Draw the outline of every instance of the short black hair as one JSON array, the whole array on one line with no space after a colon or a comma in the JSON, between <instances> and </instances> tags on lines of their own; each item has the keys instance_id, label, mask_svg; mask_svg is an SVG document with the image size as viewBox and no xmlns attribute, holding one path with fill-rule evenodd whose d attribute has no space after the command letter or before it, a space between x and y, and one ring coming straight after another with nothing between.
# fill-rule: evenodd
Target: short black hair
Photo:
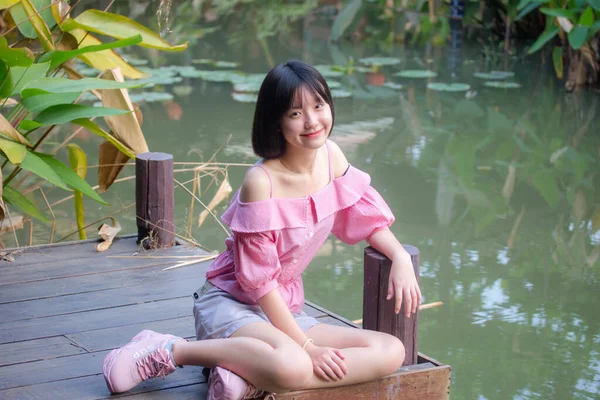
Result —
<instances>
[{"instance_id":1,"label":"short black hair","mask_svg":"<svg viewBox=\"0 0 600 400\"><path fill-rule=\"evenodd\" d=\"M280 129L280 122L282 117L293 105L294 101L302 88L308 89L316 98L320 98L330 106L332 117L332 124L329 134L331 133L335 116L334 107L329 87L321 73L309 64L296 60L290 60L274 67L267 75L260 88L254 116L252 131L252 143L254 154L265 159L272 159L279 158L285 152L286 142Z\"/></svg>"}]
</instances>

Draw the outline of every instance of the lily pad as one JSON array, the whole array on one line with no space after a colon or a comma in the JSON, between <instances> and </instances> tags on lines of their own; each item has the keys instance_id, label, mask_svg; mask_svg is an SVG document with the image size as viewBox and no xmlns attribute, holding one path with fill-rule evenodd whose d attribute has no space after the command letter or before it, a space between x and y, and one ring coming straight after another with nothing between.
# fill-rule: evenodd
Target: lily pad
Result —
<instances>
[{"instance_id":1,"label":"lily pad","mask_svg":"<svg viewBox=\"0 0 600 400\"><path fill-rule=\"evenodd\" d=\"M520 84L515 82L497 81L489 81L484 83L484 86L489 87L495 88L510 89L514 89L519 88L522 86Z\"/></svg>"},{"instance_id":2,"label":"lily pad","mask_svg":"<svg viewBox=\"0 0 600 400\"><path fill-rule=\"evenodd\" d=\"M178 96L183 97L189 96L193 91L193 87L189 85L180 85L172 87L173 93Z\"/></svg>"},{"instance_id":3,"label":"lily pad","mask_svg":"<svg viewBox=\"0 0 600 400\"><path fill-rule=\"evenodd\" d=\"M126 57L126 61L131 65L136 66L140 66L147 65L149 62L149 60L145 59L141 59L130 57L132 58Z\"/></svg>"},{"instance_id":4,"label":"lily pad","mask_svg":"<svg viewBox=\"0 0 600 400\"><path fill-rule=\"evenodd\" d=\"M219 68L235 68L237 67L241 64L237 62L223 61L219 61L211 59L194 59L191 63L196 64L207 65Z\"/></svg>"},{"instance_id":5,"label":"lily pad","mask_svg":"<svg viewBox=\"0 0 600 400\"><path fill-rule=\"evenodd\" d=\"M232 92L232 97L235 101L249 103L253 103L257 101L258 100L258 96L257 94L249 93L244 93Z\"/></svg>"},{"instance_id":6,"label":"lily pad","mask_svg":"<svg viewBox=\"0 0 600 400\"><path fill-rule=\"evenodd\" d=\"M363 67L364 66L359 66L355 68L356 72L365 73L373 72L373 68Z\"/></svg>"},{"instance_id":7,"label":"lily pad","mask_svg":"<svg viewBox=\"0 0 600 400\"><path fill-rule=\"evenodd\" d=\"M340 77L344 75L345 74L341 71L335 70L332 66L328 65L315 65L314 67L325 77Z\"/></svg>"},{"instance_id":8,"label":"lily pad","mask_svg":"<svg viewBox=\"0 0 600 400\"><path fill-rule=\"evenodd\" d=\"M387 81L389 82L386 82L381 86L389 88L396 90L399 90L403 88L403 85L393 82Z\"/></svg>"},{"instance_id":9,"label":"lily pad","mask_svg":"<svg viewBox=\"0 0 600 400\"><path fill-rule=\"evenodd\" d=\"M366 65L377 66L385 66L396 65L400 63L401 61L400 59L391 57L370 57L366 58L362 58L358 61Z\"/></svg>"},{"instance_id":10,"label":"lily pad","mask_svg":"<svg viewBox=\"0 0 600 400\"><path fill-rule=\"evenodd\" d=\"M332 97L337 98L344 98L351 97L352 95L352 93L348 91L341 89L333 89L335 90L331 90L331 93Z\"/></svg>"},{"instance_id":11,"label":"lily pad","mask_svg":"<svg viewBox=\"0 0 600 400\"><path fill-rule=\"evenodd\" d=\"M403 70L393 75L405 78L429 78L436 77L438 73L428 70Z\"/></svg>"},{"instance_id":12,"label":"lily pad","mask_svg":"<svg viewBox=\"0 0 600 400\"><path fill-rule=\"evenodd\" d=\"M232 75L231 79L231 83L235 84L240 83L251 83L262 84L266 76L266 74L258 73L252 74L248 74L238 73L240 74Z\"/></svg>"},{"instance_id":13,"label":"lily pad","mask_svg":"<svg viewBox=\"0 0 600 400\"><path fill-rule=\"evenodd\" d=\"M260 89L261 85L260 83L252 82L248 83L235 83L233 87L233 91L235 92L242 93L258 93Z\"/></svg>"},{"instance_id":14,"label":"lily pad","mask_svg":"<svg viewBox=\"0 0 600 400\"><path fill-rule=\"evenodd\" d=\"M462 83L451 83L449 84L437 82L431 82L427 84L427 88L431 90L437 91L456 92L468 91L470 89L470 85Z\"/></svg>"},{"instance_id":15,"label":"lily pad","mask_svg":"<svg viewBox=\"0 0 600 400\"><path fill-rule=\"evenodd\" d=\"M341 88L342 86L343 85L339 82L334 80L327 80L327 83L330 90L333 89Z\"/></svg>"},{"instance_id":16,"label":"lily pad","mask_svg":"<svg viewBox=\"0 0 600 400\"><path fill-rule=\"evenodd\" d=\"M501 80L514 77L515 74L513 72L505 71L492 71L488 73L480 72L478 72L474 73L474 76L481 79L492 80Z\"/></svg>"}]
</instances>

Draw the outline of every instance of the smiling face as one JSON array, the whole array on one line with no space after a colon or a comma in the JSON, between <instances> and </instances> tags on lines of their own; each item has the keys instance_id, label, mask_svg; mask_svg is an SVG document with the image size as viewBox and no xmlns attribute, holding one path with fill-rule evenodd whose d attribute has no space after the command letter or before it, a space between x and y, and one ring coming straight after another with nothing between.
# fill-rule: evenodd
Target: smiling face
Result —
<instances>
[{"instance_id":1,"label":"smiling face","mask_svg":"<svg viewBox=\"0 0 600 400\"><path fill-rule=\"evenodd\" d=\"M333 119L331 109L328 103L317 95L316 96L304 86L299 89L294 98L291 108L283 114L280 123L281 130L284 138L288 146L297 147L305 149L318 149L324 144L331 130Z\"/></svg>"}]
</instances>

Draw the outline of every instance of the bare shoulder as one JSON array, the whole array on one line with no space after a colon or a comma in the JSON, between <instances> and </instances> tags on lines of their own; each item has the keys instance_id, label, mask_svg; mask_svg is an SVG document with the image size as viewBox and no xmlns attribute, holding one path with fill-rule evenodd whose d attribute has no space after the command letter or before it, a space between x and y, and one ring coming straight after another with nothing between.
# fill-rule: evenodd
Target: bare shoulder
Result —
<instances>
[{"instance_id":1,"label":"bare shoulder","mask_svg":"<svg viewBox=\"0 0 600 400\"><path fill-rule=\"evenodd\" d=\"M331 140L328 140L329 146L331 153L333 174L335 179L343 175L346 171L348 167L348 162L344 154L340 148L336 143Z\"/></svg>"},{"instance_id":2,"label":"bare shoulder","mask_svg":"<svg viewBox=\"0 0 600 400\"><path fill-rule=\"evenodd\" d=\"M247 203L256 202L269 199L270 198L271 184L270 180L265 171L259 167L255 167L248 170L243 181L240 192L240 201Z\"/></svg>"}]
</instances>

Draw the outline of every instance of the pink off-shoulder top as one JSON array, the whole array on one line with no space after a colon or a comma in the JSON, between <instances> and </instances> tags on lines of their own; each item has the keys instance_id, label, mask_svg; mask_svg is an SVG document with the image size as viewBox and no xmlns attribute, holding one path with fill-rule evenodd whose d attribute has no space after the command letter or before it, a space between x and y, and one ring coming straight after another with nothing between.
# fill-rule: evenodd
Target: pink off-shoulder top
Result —
<instances>
[{"instance_id":1,"label":"pink off-shoulder top","mask_svg":"<svg viewBox=\"0 0 600 400\"><path fill-rule=\"evenodd\" d=\"M394 222L394 216L382 197L370 184L370 175L350 165L344 176L333 178L330 156L330 183L313 194L300 198L270 198L263 201L248 203L240 202L238 189L221 220L232 229L232 234L226 241L226 250L217 257L208 269L206 277L212 284L229 293L240 302L247 304L256 304L258 299L277 288L291 312L300 313L304 302L304 292L301 275L331 233L345 243L354 244L369 237L378 230L387 228Z\"/></svg>"}]
</instances>

